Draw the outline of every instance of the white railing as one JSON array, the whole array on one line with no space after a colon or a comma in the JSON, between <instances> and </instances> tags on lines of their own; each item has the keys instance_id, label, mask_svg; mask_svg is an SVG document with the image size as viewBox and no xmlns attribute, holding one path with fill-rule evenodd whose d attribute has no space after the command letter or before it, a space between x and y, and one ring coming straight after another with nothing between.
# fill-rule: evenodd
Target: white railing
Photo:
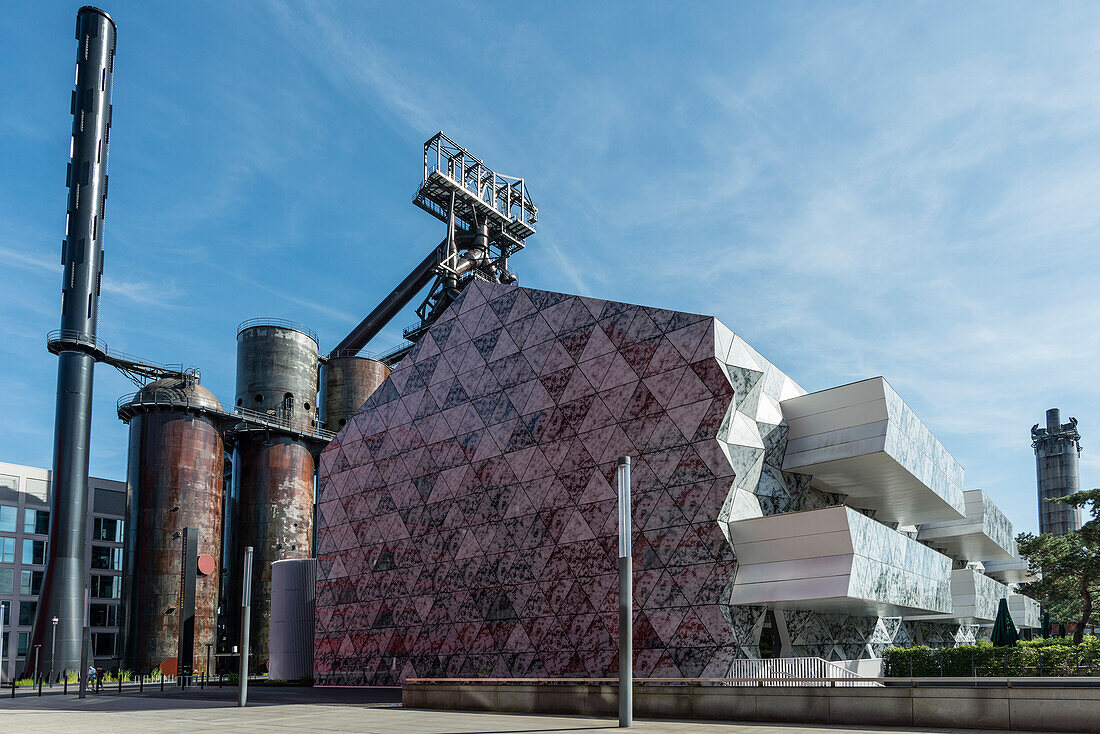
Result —
<instances>
[{"instance_id":1,"label":"white railing","mask_svg":"<svg viewBox=\"0 0 1100 734\"><path fill-rule=\"evenodd\" d=\"M881 686L882 684L862 677L845 667L818 657L795 657L797 658L740 659L733 661L728 677L730 681L727 685L768 686L861 686L866 687Z\"/></svg>"}]
</instances>

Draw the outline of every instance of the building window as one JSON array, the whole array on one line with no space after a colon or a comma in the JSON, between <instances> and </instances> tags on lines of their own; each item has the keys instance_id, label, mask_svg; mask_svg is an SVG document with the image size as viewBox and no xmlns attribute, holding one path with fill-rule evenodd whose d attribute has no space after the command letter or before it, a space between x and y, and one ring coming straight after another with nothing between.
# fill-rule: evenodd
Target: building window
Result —
<instances>
[{"instance_id":1,"label":"building window","mask_svg":"<svg viewBox=\"0 0 1100 734\"><path fill-rule=\"evenodd\" d=\"M29 632L18 632L17 652L17 656L26 656L27 652L29 637Z\"/></svg>"},{"instance_id":2,"label":"building window","mask_svg":"<svg viewBox=\"0 0 1100 734\"><path fill-rule=\"evenodd\" d=\"M9 596L13 594L14 576L14 569L0 569L0 596Z\"/></svg>"},{"instance_id":3,"label":"building window","mask_svg":"<svg viewBox=\"0 0 1100 734\"><path fill-rule=\"evenodd\" d=\"M99 570L122 570L122 549L104 546L92 546L91 551L91 568Z\"/></svg>"},{"instance_id":4,"label":"building window","mask_svg":"<svg viewBox=\"0 0 1100 734\"><path fill-rule=\"evenodd\" d=\"M101 599L116 599L120 598L121 584L121 577L117 576L95 575L91 575L91 597Z\"/></svg>"},{"instance_id":5,"label":"building window","mask_svg":"<svg viewBox=\"0 0 1100 734\"><path fill-rule=\"evenodd\" d=\"M18 625L22 626L28 626L33 625L37 602L33 601L22 601L19 605Z\"/></svg>"},{"instance_id":6,"label":"building window","mask_svg":"<svg viewBox=\"0 0 1100 734\"><path fill-rule=\"evenodd\" d=\"M42 510L26 509L25 513L24 532L30 534L47 535L49 531L49 512Z\"/></svg>"},{"instance_id":7,"label":"building window","mask_svg":"<svg viewBox=\"0 0 1100 734\"><path fill-rule=\"evenodd\" d=\"M28 498L33 498L44 504L49 504L50 482L41 479L27 478L25 482L25 492Z\"/></svg>"},{"instance_id":8,"label":"building window","mask_svg":"<svg viewBox=\"0 0 1100 734\"><path fill-rule=\"evenodd\" d=\"M19 476L0 474L0 499L8 500L18 502Z\"/></svg>"},{"instance_id":9,"label":"building window","mask_svg":"<svg viewBox=\"0 0 1100 734\"><path fill-rule=\"evenodd\" d=\"M44 573L40 571L21 570L20 587L20 594L24 596L39 596Z\"/></svg>"},{"instance_id":10,"label":"building window","mask_svg":"<svg viewBox=\"0 0 1100 734\"><path fill-rule=\"evenodd\" d=\"M92 634L93 656L113 656L115 649L115 633L108 633L98 632Z\"/></svg>"},{"instance_id":11,"label":"building window","mask_svg":"<svg viewBox=\"0 0 1100 734\"><path fill-rule=\"evenodd\" d=\"M96 517L93 521L93 535L92 539L97 541L118 542L123 542L123 521L115 519L102 518Z\"/></svg>"},{"instance_id":12,"label":"building window","mask_svg":"<svg viewBox=\"0 0 1100 734\"><path fill-rule=\"evenodd\" d=\"M43 565L45 562L46 548L46 541L38 540L24 539L22 542L22 565Z\"/></svg>"},{"instance_id":13,"label":"building window","mask_svg":"<svg viewBox=\"0 0 1100 734\"><path fill-rule=\"evenodd\" d=\"M118 605L114 604L90 604L90 626L95 627L118 627Z\"/></svg>"},{"instance_id":14,"label":"building window","mask_svg":"<svg viewBox=\"0 0 1100 734\"><path fill-rule=\"evenodd\" d=\"M18 510L16 507L4 506L0 506L0 532L8 532L12 533L16 532L16 527Z\"/></svg>"},{"instance_id":15,"label":"building window","mask_svg":"<svg viewBox=\"0 0 1100 734\"><path fill-rule=\"evenodd\" d=\"M15 559L15 539L8 537L0 537L0 562L5 563L14 563Z\"/></svg>"}]
</instances>

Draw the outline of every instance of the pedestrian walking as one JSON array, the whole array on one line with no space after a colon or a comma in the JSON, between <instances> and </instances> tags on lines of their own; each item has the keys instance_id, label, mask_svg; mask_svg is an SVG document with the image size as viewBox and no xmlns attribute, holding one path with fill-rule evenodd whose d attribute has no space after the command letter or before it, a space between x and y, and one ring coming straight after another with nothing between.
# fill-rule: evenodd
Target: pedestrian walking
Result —
<instances>
[{"instance_id":1,"label":"pedestrian walking","mask_svg":"<svg viewBox=\"0 0 1100 734\"><path fill-rule=\"evenodd\" d=\"M89 665L87 672L87 686L94 692L99 692L96 688L97 671L94 665Z\"/></svg>"}]
</instances>

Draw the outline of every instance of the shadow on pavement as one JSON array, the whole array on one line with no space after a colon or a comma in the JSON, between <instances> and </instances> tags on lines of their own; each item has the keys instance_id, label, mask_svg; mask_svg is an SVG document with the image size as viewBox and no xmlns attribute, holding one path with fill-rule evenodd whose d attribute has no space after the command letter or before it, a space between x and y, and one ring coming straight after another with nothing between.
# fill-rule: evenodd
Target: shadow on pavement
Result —
<instances>
[{"instance_id":1,"label":"shadow on pavement","mask_svg":"<svg viewBox=\"0 0 1100 734\"><path fill-rule=\"evenodd\" d=\"M237 707L237 688L227 687L190 688L168 688L163 692L156 688L140 693L135 689L126 689L121 693L105 690L99 694L89 693L83 701L74 692L64 696L57 688L52 693L44 690L41 698L35 694L18 692L15 698L0 696L0 710L46 710L69 711L85 709L100 711L135 711L186 707L190 704L207 708ZM248 706L309 705L372 706L400 706L402 691L398 688L319 688L268 686L252 684L248 691Z\"/></svg>"}]
</instances>

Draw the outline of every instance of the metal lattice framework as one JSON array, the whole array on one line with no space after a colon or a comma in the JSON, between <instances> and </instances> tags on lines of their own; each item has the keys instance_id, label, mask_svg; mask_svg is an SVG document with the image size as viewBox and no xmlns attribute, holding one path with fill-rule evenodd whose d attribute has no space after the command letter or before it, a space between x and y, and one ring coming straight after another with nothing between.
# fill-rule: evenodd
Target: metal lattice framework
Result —
<instances>
[{"instance_id":1,"label":"metal lattice framework","mask_svg":"<svg viewBox=\"0 0 1100 734\"><path fill-rule=\"evenodd\" d=\"M454 197L455 228L474 233L479 224L489 223L490 244L500 249L505 258L523 248L525 239L535 233L534 225L538 220L538 210L528 193L524 179L502 175L492 170L467 150L450 139L440 131L424 144L424 177L413 203L447 224L452 193Z\"/></svg>"},{"instance_id":2,"label":"metal lattice framework","mask_svg":"<svg viewBox=\"0 0 1100 734\"><path fill-rule=\"evenodd\" d=\"M517 278L509 268L509 257L524 248L526 238L534 234L539 210L530 197L524 179L498 173L440 131L424 144L423 177L412 202L448 226L446 236L404 280L335 347L334 353L357 353L400 311L425 287L431 284L427 295L416 310L419 321L402 332L408 342L415 342L467 285L476 279L492 283L516 284ZM382 361L390 365L399 361L413 345L407 342L381 356Z\"/></svg>"}]
</instances>

